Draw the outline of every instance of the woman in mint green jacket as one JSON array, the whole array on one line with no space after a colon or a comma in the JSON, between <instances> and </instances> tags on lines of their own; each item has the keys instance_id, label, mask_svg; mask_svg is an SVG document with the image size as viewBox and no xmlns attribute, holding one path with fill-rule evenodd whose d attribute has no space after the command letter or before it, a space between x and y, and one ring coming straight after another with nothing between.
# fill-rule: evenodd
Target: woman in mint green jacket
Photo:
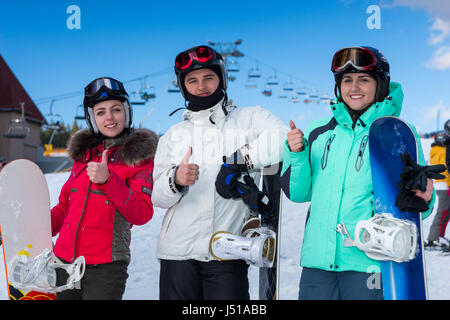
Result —
<instances>
[{"instance_id":1,"label":"woman in mint green jacket","mask_svg":"<svg viewBox=\"0 0 450 320\"><path fill-rule=\"evenodd\" d=\"M383 116L400 116L403 97L400 83L390 82L389 65L385 57L376 49L368 47L353 47L339 50L334 56L332 70L335 76L337 101L331 104L332 117L312 122L304 133L290 120L291 130L285 145L284 159L281 180L283 190L289 199L295 202L311 202L306 225L301 255L302 275L300 283L299 299L383 299L382 288L369 288L367 284L374 271L379 271L379 262L368 258L364 252L354 247L344 247L341 235L336 230L338 224L343 222L352 236L358 221L370 219L374 213L374 202L368 143L368 136L371 123L376 119ZM416 195L429 202L429 210L422 215L426 218L430 213L434 203L434 194L430 178L425 192L416 191ZM419 163L425 164L422 148L419 142ZM419 137L413 128L419 141Z\"/></svg>"}]
</instances>

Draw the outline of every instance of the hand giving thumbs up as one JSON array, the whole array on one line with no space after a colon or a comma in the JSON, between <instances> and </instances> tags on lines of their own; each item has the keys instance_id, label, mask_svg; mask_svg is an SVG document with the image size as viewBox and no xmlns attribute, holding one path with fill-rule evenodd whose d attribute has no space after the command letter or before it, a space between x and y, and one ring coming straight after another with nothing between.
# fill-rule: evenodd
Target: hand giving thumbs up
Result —
<instances>
[{"instance_id":1,"label":"hand giving thumbs up","mask_svg":"<svg viewBox=\"0 0 450 320\"><path fill-rule=\"evenodd\" d=\"M87 165L87 174L89 178L93 183L102 184L106 183L110 176L110 173L108 168L107 159L108 159L107 152L109 150L104 150L102 154L102 157L101 162L89 162Z\"/></svg>"}]
</instances>

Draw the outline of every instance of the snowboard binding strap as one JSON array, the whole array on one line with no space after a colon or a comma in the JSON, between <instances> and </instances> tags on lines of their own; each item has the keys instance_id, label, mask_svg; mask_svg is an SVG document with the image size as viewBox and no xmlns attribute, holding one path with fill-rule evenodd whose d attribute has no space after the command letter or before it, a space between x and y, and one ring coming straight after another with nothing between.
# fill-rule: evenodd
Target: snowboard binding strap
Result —
<instances>
[{"instance_id":1,"label":"snowboard binding strap","mask_svg":"<svg viewBox=\"0 0 450 320\"><path fill-rule=\"evenodd\" d=\"M48 293L60 292L65 290L74 288L75 284L83 277L85 269L85 260L83 256L78 257L72 264L68 264L56 263L56 257L54 256L52 251L47 248L40 254L33 259L31 259L26 255L17 255L12 259L10 268L12 275L10 280L14 287L20 289L32 289ZM65 285L60 286L56 286L56 268L65 270L68 275L68 279Z\"/></svg>"},{"instance_id":2,"label":"snowboard binding strap","mask_svg":"<svg viewBox=\"0 0 450 320\"><path fill-rule=\"evenodd\" d=\"M267 228L262 227L258 228L252 229L247 229L241 237L225 231L219 231L213 234L211 238L209 247L211 255L217 260L222 261L236 259L241 259L257 267L272 267L274 261L276 244L276 233Z\"/></svg>"},{"instance_id":3,"label":"snowboard binding strap","mask_svg":"<svg viewBox=\"0 0 450 320\"><path fill-rule=\"evenodd\" d=\"M365 253L369 258L382 261L389 260L400 263L409 261L415 258L416 253L418 234L417 227L412 223L406 220L395 218L389 213L376 214L368 220L363 220L358 222L355 228L355 240L352 239L344 223L338 224L336 231L341 233L343 241L344 247L356 247Z\"/></svg>"}]
</instances>

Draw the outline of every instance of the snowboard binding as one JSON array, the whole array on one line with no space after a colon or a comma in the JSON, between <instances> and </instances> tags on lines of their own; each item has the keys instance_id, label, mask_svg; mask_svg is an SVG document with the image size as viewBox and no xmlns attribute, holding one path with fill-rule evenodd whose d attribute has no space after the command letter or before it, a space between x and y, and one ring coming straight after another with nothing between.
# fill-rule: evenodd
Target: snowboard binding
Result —
<instances>
[{"instance_id":1,"label":"snowboard binding","mask_svg":"<svg viewBox=\"0 0 450 320\"><path fill-rule=\"evenodd\" d=\"M356 226L355 231L355 240L353 241L344 224L338 224L337 231L341 233L344 244L344 246L349 247L355 246L366 254L369 258L382 261L389 260L400 263L409 261L415 258L416 253L418 234L417 227L412 223L406 220L395 218L389 213L375 214L371 219L359 221Z\"/></svg>"},{"instance_id":2,"label":"snowboard binding","mask_svg":"<svg viewBox=\"0 0 450 320\"><path fill-rule=\"evenodd\" d=\"M47 248L40 254L33 259L31 259L25 254L19 254L14 257L9 268L12 274L10 280L14 287L18 289L32 289L48 293L61 292L65 290L74 288L76 283L83 277L85 269L85 260L83 256L78 257L72 264L67 264L57 263L52 251ZM68 278L65 285L60 286L56 286L56 273L55 269L64 269L68 275Z\"/></svg>"},{"instance_id":3,"label":"snowboard binding","mask_svg":"<svg viewBox=\"0 0 450 320\"><path fill-rule=\"evenodd\" d=\"M222 261L236 259L240 259L244 260L248 263L258 267L272 267L275 258L276 238L276 233L267 228L263 227L257 228L249 228L240 236L224 231L219 231L213 234L210 240L209 249L212 256L217 260Z\"/></svg>"}]
</instances>

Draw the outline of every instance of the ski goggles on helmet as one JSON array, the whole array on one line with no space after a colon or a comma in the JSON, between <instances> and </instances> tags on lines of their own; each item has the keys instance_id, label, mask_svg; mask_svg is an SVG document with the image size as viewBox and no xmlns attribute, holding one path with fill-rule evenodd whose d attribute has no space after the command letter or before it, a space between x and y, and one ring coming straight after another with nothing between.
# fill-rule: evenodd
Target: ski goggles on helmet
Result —
<instances>
[{"instance_id":1,"label":"ski goggles on helmet","mask_svg":"<svg viewBox=\"0 0 450 320\"><path fill-rule=\"evenodd\" d=\"M334 73L343 71L350 65L354 68L359 71L370 71L375 69L377 63L377 59L374 53L367 49L363 47L351 47L347 48L344 48L336 52L333 58L332 62L331 69Z\"/></svg>"},{"instance_id":2,"label":"ski goggles on helmet","mask_svg":"<svg viewBox=\"0 0 450 320\"><path fill-rule=\"evenodd\" d=\"M217 58L219 55L214 50L207 46L198 46L185 51L177 55L175 62L175 70L182 71L188 69L192 64L194 60L201 64L205 64L206 65Z\"/></svg>"},{"instance_id":3,"label":"ski goggles on helmet","mask_svg":"<svg viewBox=\"0 0 450 320\"><path fill-rule=\"evenodd\" d=\"M106 78L100 78L93 81L85 87L85 97L90 98L90 97L94 97L97 93L103 90L105 90L111 92L109 93L122 95L122 94L126 93L125 89L122 83L114 79L104 77Z\"/></svg>"}]
</instances>

